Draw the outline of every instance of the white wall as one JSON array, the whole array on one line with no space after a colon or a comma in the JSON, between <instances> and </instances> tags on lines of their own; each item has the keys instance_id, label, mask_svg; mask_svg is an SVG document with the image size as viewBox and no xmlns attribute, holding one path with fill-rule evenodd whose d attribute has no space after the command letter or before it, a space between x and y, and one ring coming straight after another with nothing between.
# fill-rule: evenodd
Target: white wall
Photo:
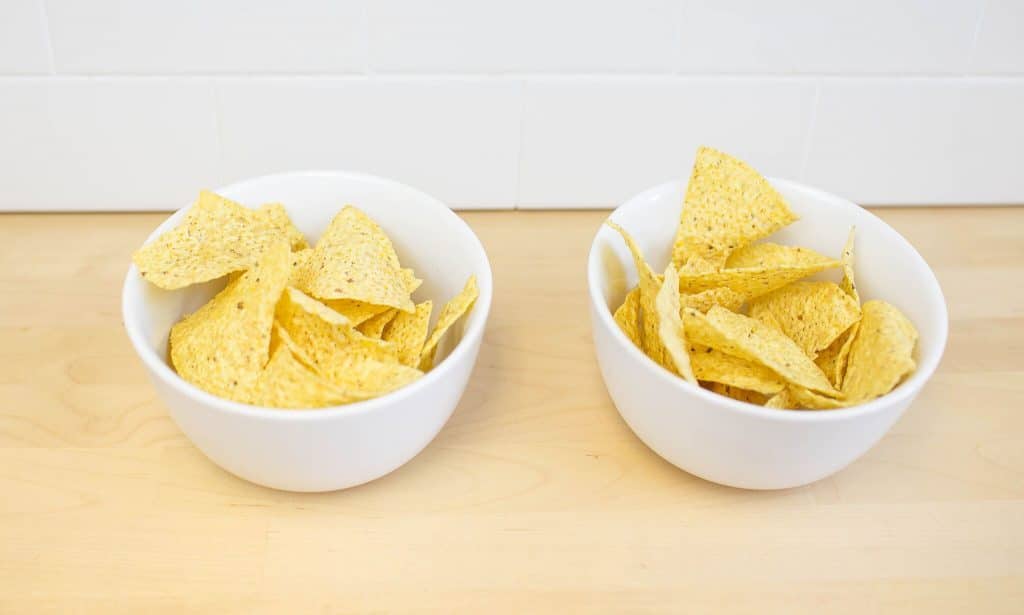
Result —
<instances>
[{"instance_id":1,"label":"white wall","mask_svg":"<svg viewBox=\"0 0 1024 615\"><path fill-rule=\"evenodd\" d=\"M199 187L215 186L256 174L299 168L351 168L394 177L462 207L600 206L613 204L658 181L687 175L696 145L708 143L741 156L767 174L795 178L869 204L1024 203L1024 0L697 1L663 0L363 0L0 0L0 209L160 209L186 204Z\"/></svg>"}]
</instances>

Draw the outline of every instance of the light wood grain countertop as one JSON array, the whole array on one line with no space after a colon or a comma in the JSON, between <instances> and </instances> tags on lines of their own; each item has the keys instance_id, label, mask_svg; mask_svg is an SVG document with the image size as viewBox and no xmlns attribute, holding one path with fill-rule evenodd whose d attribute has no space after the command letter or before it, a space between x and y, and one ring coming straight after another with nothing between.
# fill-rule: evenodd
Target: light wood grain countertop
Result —
<instances>
[{"instance_id":1,"label":"light wood grain countertop","mask_svg":"<svg viewBox=\"0 0 1024 615\"><path fill-rule=\"evenodd\" d=\"M401 612L590 611L743 612L1021 612L1024 607L1024 209L889 209L876 212L912 241L935 269L950 305L951 336L942 366L915 404L871 452L838 475L802 489L749 493L704 482L665 463L631 434L605 393L592 351L584 273L589 242L607 212L464 212L492 258L496 293L486 338L468 391L448 425L423 453L395 473L362 487L328 494L289 494L245 483L208 462L181 434L158 400L121 327L119 296L130 253L165 214L1 215L0 225L0 613L68 612Z\"/></svg>"}]
</instances>

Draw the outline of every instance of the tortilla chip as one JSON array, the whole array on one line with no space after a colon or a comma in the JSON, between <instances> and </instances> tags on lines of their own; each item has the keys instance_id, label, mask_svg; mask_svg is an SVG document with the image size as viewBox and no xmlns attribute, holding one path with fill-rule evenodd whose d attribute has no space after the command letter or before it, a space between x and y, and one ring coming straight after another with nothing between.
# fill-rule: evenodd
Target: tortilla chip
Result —
<instances>
[{"instance_id":1,"label":"tortilla chip","mask_svg":"<svg viewBox=\"0 0 1024 615\"><path fill-rule=\"evenodd\" d=\"M783 263L773 263L767 258L764 263L754 263L747 267L745 259L738 261L745 265L741 267L729 268L718 271L702 274L680 274L680 293L685 294L695 294L711 289L726 288L745 299L750 299L766 294L803 278L827 269L840 266L840 262L805 249L795 249L800 251L787 252L787 256L796 256L799 260Z\"/></svg>"},{"instance_id":2,"label":"tortilla chip","mask_svg":"<svg viewBox=\"0 0 1024 615\"><path fill-rule=\"evenodd\" d=\"M613 317L620 328L626 335L637 347L642 348L642 343L640 337L639 309L640 291L639 286L632 288L626 296L622 304L614 313Z\"/></svg>"},{"instance_id":3,"label":"tortilla chip","mask_svg":"<svg viewBox=\"0 0 1024 615\"><path fill-rule=\"evenodd\" d=\"M757 405L764 405L768 398L766 395L753 391L747 390L733 386L716 382L707 382L705 388L715 393L741 401Z\"/></svg>"},{"instance_id":4,"label":"tortilla chip","mask_svg":"<svg viewBox=\"0 0 1024 615\"><path fill-rule=\"evenodd\" d=\"M851 227L847 242L844 247L841 259L842 267L844 275L839 287L849 295L860 305L860 299L855 283L853 263L854 255L855 227Z\"/></svg>"},{"instance_id":5,"label":"tortilla chip","mask_svg":"<svg viewBox=\"0 0 1024 615\"><path fill-rule=\"evenodd\" d=\"M241 402L252 402L259 374L269 358L269 346L275 306L285 286L290 270L290 251L287 242L279 236L278 241L267 247L247 272L232 282L205 305L173 326L170 333L170 354L172 365L183 379L214 395Z\"/></svg>"},{"instance_id":6,"label":"tortilla chip","mask_svg":"<svg viewBox=\"0 0 1024 615\"><path fill-rule=\"evenodd\" d=\"M731 311L738 311L747 298L744 295L729 288L721 287L704 290L695 294L683 295L681 300L684 307L691 307L705 313L714 305L719 305Z\"/></svg>"},{"instance_id":7,"label":"tortilla chip","mask_svg":"<svg viewBox=\"0 0 1024 615\"><path fill-rule=\"evenodd\" d=\"M679 267L696 257L714 262L733 251L770 234L798 219L781 196L766 179L745 163L718 150L703 146L698 149L695 162L686 193L674 246L672 260Z\"/></svg>"},{"instance_id":8,"label":"tortilla chip","mask_svg":"<svg viewBox=\"0 0 1024 615\"><path fill-rule=\"evenodd\" d=\"M705 345L734 356L758 363L772 370L786 381L831 395L839 395L822 372L793 341L776 329L749 317L731 312L719 306L714 306L705 315L691 308L684 308L683 320L687 335L691 343Z\"/></svg>"},{"instance_id":9,"label":"tortilla chip","mask_svg":"<svg viewBox=\"0 0 1024 615\"><path fill-rule=\"evenodd\" d=\"M859 329L860 321L858 320L846 331L842 334L827 348L821 352L814 361L833 384L835 388L840 390L845 373L850 349Z\"/></svg>"},{"instance_id":10,"label":"tortilla chip","mask_svg":"<svg viewBox=\"0 0 1024 615\"><path fill-rule=\"evenodd\" d=\"M308 267L309 272L299 288L310 295L323 299L349 299L371 304L397 308L411 313L415 308L408 291L409 281L408 274L403 271L390 239L365 213L352 206L346 206L332 221L314 248Z\"/></svg>"},{"instance_id":11,"label":"tortilla chip","mask_svg":"<svg viewBox=\"0 0 1024 615\"><path fill-rule=\"evenodd\" d=\"M287 345L281 344L273 351L267 365L258 377L254 404L277 408L297 409L302 408L318 408L348 403L366 398L345 391L320 376L298 360L292 353Z\"/></svg>"},{"instance_id":12,"label":"tortilla chip","mask_svg":"<svg viewBox=\"0 0 1024 615\"><path fill-rule=\"evenodd\" d=\"M664 274L664 281L655 298L655 304L658 320L658 335L667 355L672 361L673 371L692 384L697 385L697 380L691 367L687 346L680 315L680 301L678 275L673 265L669 264Z\"/></svg>"},{"instance_id":13,"label":"tortilla chip","mask_svg":"<svg viewBox=\"0 0 1024 615\"><path fill-rule=\"evenodd\" d=\"M764 404L764 407L780 409L801 409L799 404L792 395L788 387L768 399Z\"/></svg>"},{"instance_id":14,"label":"tortilla chip","mask_svg":"<svg viewBox=\"0 0 1024 615\"><path fill-rule=\"evenodd\" d=\"M835 283L822 281L804 282L793 283L750 301L749 316L777 327L800 347L810 359L814 359L860 318L859 305Z\"/></svg>"},{"instance_id":15,"label":"tortilla chip","mask_svg":"<svg viewBox=\"0 0 1024 615\"><path fill-rule=\"evenodd\" d=\"M432 309L432 302L428 300L417 305L414 314L397 311L395 316L383 330L382 339L395 344L399 360L402 364L412 367L418 366L421 351L426 340L429 328L429 322Z\"/></svg>"},{"instance_id":16,"label":"tortilla chip","mask_svg":"<svg viewBox=\"0 0 1024 615\"><path fill-rule=\"evenodd\" d=\"M897 386L904 377L916 368L913 354L919 333L902 312L890 304L877 299L863 304L859 330L850 348L846 372L842 382L842 390L847 399L853 402L864 402L885 394Z\"/></svg>"},{"instance_id":17,"label":"tortilla chip","mask_svg":"<svg viewBox=\"0 0 1024 615\"><path fill-rule=\"evenodd\" d=\"M639 298L639 315L641 348L647 356L670 371L676 373L675 363L668 354L661 340L659 329L659 319L656 307L656 298L662 286L662 278L654 272L644 259L643 255L632 236L620 226L609 220L605 223L618 232L625 242L633 258L635 266L638 272L640 293Z\"/></svg>"},{"instance_id":18,"label":"tortilla chip","mask_svg":"<svg viewBox=\"0 0 1024 615\"><path fill-rule=\"evenodd\" d=\"M398 312L397 308L390 308L372 317L357 326L357 330L371 338L381 339L384 328L393 320Z\"/></svg>"},{"instance_id":19,"label":"tortilla chip","mask_svg":"<svg viewBox=\"0 0 1024 615\"><path fill-rule=\"evenodd\" d=\"M172 290L219 278L232 272L246 270L255 263L270 245L281 237L277 230L262 223L251 209L207 191L202 191L180 225L161 235L152 242L136 251L132 258L142 277L160 288Z\"/></svg>"},{"instance_id":20,"label":"tortilla chip","mask_svg":"<svg viewBox=\"0 0 1024 615\"><path fill-rule=\"evenodd\" d=\"M839 266L840 262L805 247L783 245L767 242L747 246L732 253L726 261L726 268L731 269L748 269L752 268L769 269L792 267L800 268L826 264L831 267Z\"/></svg>"},{"instance_id":21,"label":"tortilla chip","mask_svg":"<svg viewBox=\"0 0 1024 615\"><path fill-rule=\"evenodd\" d=\"M342 358L353 354L382 361L397 361L397 348L391 343L367 337L355 329L350 321L342 315L293 287L287 287L277 306L275 316L300 349L293 349L299 358L307 362L321 374L327 376L326 366L341 362Z\"/></svg>"},{"instance_id":22,"label":"tortilla chip","mask_svg":"<svg viewBox=\"0 0 1024 615\"><path fill-rule=\"evenodd\" d=\"M786 382L769 369L760 364L730 355L710 347L691 343L690 359L693 371L698 380L727 385L736 388L749 390L768 395L776 394L786 386Z\"/></svg>"},{"instance_id":23,"label":"tortilla chip","mask_svg":"<svg viewBox=\"0 0 1024 615\"><path fill-rule=\"evenodd\" d=\"M288 240L293 252L310 248L303 233L296 228L282 205L277 202L260 206L254 213L255 217L266 226L274 229Z\"/></svg>"},{"instance_id":24,"label":"tortilla chip","mask_svg":"<svg viewBox=\"0 0 1024 615\"><path fill-rule=\"evenodd\" d=\"M795 403L798 408L812 410L824 410L845 408L855 403L848 400L839 400L824 396L795 385L789 385L788 390L789 396Z\"/></svg>"},{"instance_id":25,"label":"tortilla chip","mask_svg":"<svg viewBox=\"0 0 1024 615\"><path fill-rule=\"evenodd\" d=\"M427 371L433 367L437 346L441 339L452 325L471 310L479 294L476 281L475 275L470 275L462 291L448 302L442 309L434 329L423 346L420 357L419 364L421 370Z\"/></svg>"},{"instance_id":26,"label":"tortilla chip","mask_svg":"<svg viewBox=\"0 0 1024 615\"><path fill-rule=\"evenodd\" d=\"M376 305L354 300L344 299L326 300L323 303L335 311L345 316L353 326L358 326L364 323L371 318L389 310L389 306Z\"/></svg>"}]
</instances>

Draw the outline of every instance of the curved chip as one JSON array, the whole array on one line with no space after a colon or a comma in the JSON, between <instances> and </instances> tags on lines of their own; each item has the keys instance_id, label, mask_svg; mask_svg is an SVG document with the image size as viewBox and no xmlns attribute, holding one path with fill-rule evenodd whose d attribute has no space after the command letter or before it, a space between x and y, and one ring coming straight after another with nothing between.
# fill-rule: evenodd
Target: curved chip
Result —
<instances>
[{"instance_id":1,"label":"curved chip","mask_svg":"<svg viewBox=\"0 0 1024 615\"><path fill-rule=\"evenodd\" d=\"M730 355L710 347L691 343L690 359L694 374L698 380L716 383L768 395L776 394L786 386L786 382L771 370L757 363Z\"/></svg>"},{"instance_id":2,"label":"curved chip","mask_svg":"<svg viewBox=\"0 0 1024 615\"><path fill-rule=\"evenodd\" d=\"M680 299L678 287L678 277L674 266L669 264L664 274L664 279L655 299L655 304L658 320L658 334L661 342L674 367L673 371L692 384L697 385L697 380L691 367L685 336L680 315Z\"/></svg>"},{"instance_id":3,"label":"curved chip","mask_svg":"<svg viewBox=\"0 0 1024 615\"><path fill-rule=\"evenodd\" d=\"M352 206L346 206L334 218L315 246L308 267L308 275L299 288L312 296L322 299L349 299L371 304L392 307L411 312L415 309L408 290L410 276L401 267L391 241L378 225L360 210Z\"/></svg>"},{"instance_id":4,"label":"curved chip","mask_svg":"<svg viewBox=\"0 0 1024 615\"><path fill-rule=\"evenodd\" d=\"M749 316L778 328L787 336L797 343L809 358L814 359L860 318L860 311L858 303L833 282L819 281L808 282L804 281L794 283L752 300L749 305Z\"/></svg>"},{"instance_id":5,"label":"curved chip","mask_svg":"<svg viewBox=\"0 0 1024 615\"><path fill-rule=\"evenodd\" d=\"M294 356L287 345L281 344L274 350L267 365L259 375L253 403L263 406L289 409L318 408L354 402L367 397L353 394L342 389L318 375Z\"/></svg>"},{"instance_id":6,"label":"curved chip","mask_svg":"<svg viewBox=\"0 0 1024 615\"><path fill-rule=\"evenodd\" d=\"M850 349L859 329L860 321L858 320L846 331L842 334L827 348L819 354L815 361L836 388L840 390L845 373Z\"/></svg>"},{"instance_id":7,"label":"curved chip","mask_svg":"<svg viewBox=\"0 0 1024 615\"><path fill-rule=\"evenodd\" d=\"M276 308L276 318L299 347L303 355L307 355L312 366L326 376L325 366L339 362L342 356L357 355L384 361L397 361L397 350L393 344L368 337L357 331L346 317L293 287L287 287Z\"/></svg>"},{"instance_id":8,"label":"curved chip","mask_svg":"<svg viewBox=\"0 0 1024 615\"><path fill-rule=\"evenodd\" d=\"M695 257L714 262L733 251L770 234L798 219L781 196L764 177L744 162L717 150L703 146L698 149L686 193L673 250L672 260L679 268Z\"/></svg>"},{"instance_id":9,"label":"curved chip","mask_svg":"<svg viewBox=\"0 0 1024 615\"><path fill-rule=\"evenodd\" d=\"M232 272L246 270L255 263L270 245L282 237L279 230L266 224L248 208L208 191L202 191L179 226L161 235L135 252L132 258L142 277L160 288L172 290L219 278Z\"/></svg>"},{"instance_id":10,"label":"curved chip","mask_svg":"<svg viewBox=\"0 0 1024 615\"><path fill-rule=\"evenodd\" d=\"M758 363L770 369L786 381L803 386L809 389L835 396L839 394L821 371L792 340L776 329L749 317L731 312L719 306L714 306L705 315L691 308L684 308L683 319L687 335L691 342L708 346L728 354Z\"/></svg>"},{"instance_id":11,"label":"curved chip","mask_svg":"<svg viewBox=\"0 0 1024 615\"><path fill-rule=\"evenodd\" d=\"M889 303L874 299L862 305L862 317L859 328L850 348L846 372L842 382L842 390L847 399L853 402L867 401L889 392L898 385L900 381L917 367L912 355L919 335L917 330L901 311Z\"/></svg>"},{"instance_id":12,"label":"curved chip","mask_svg":"<svg viewBox=\"0 0 1024 615\"><path fill-rule=\"evenodd\" d=\"M730 385L716 382L707 382L705 388L711 391L736 400L757 405L764 405L769 398L764 394Z\"/></svg>"},{"instance_id":13,"label":"curved chip","mask_svg":"<svg viewBox=\"0 0 1024 615\"><path fill-rule=\"evenodd\" d=\"M356 327L358 331L371 338L381 339L384 328L393 320L398 312L397 308L388 308L388 309L368 319Z\"/></svg>"},{"instance_id":14,"label":"curved chip","mask_svg":"<svg viewBox=\"0 0 1024 615\"><path fill-rule=\"evenodd\" d=\"M421 352L419 364L421 370L427 371L433 367L437 346L441 339L451 326L471 310L479 294L475 275L470 275L462 291L448 302L442 309L433 331L425 342Z\"/></svg>"},{"instance_id":15,"label":"curved chip","mask_svg":"<svg viewBox=\"0 0 1024 615\"><path fill-rule=\"evenodd\" d=\"M640 290L639 285L627 293L622 304L614 313L613 318L620 328L633 343L638 347L642 349L642 345L640 337L639 308Z\"/></svg>"},{"instance_id":16,"label":"curved chip","mask_svg":"<svg viewBox=\"0 0 1024 615\"><path fill-rule=\"evenodd\" d=\"M207 392L235 401L252 402L259 373L268 360L271 331L275 308L290 272L290 248L282 237L266 248L257 262L198 310L173 326L170 333L170 356L172 364L181 377Z\"/></svg>"},{"instance_id":17,"label":"curved chip","mask_svg":"<svg viewBox=\"0 0 1024 615\"><path fill-rule=\"evenodd\" d=\"M428 335L430 317L432 310L432 301L428 300L417 305L415 312L411 314L399 311L383 330L382 339L395 344L399 361L407 366L414 367L418 365L421 351Z\"/></svg>"}]
</instances>

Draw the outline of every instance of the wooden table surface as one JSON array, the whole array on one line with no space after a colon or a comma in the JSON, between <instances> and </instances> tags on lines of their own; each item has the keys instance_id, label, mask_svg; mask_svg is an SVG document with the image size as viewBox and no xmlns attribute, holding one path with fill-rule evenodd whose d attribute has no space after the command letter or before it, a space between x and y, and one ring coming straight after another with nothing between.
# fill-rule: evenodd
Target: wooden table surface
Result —
<instances>
[{"instance_id":1,"label":"wooden table surface","mask_svg":"<svg viewBox=\"0 0 1024 615\"><path fill-rule=\"evenodd\" d=\"M362 487L328 494L290 494L238 480L207 461L178 430L156 396L120 325L119 293L130 252L165 215L0 215L0 612L214 612L601 611L738 612L807 611L1024 612L1024 208L1008 209L890 209L877 212L913 242L935 269L950 305L951 335L943 365L917 401L877 447L840 474L802 489L752 493L704 482L664 462L641 443L620 419L605 392L592 351L583 271L589 243L605 212L484 212L463 214L490 251L497 293L486 338L469 390L448 425L423 453L395 473Z\"/></svg>"}]
</instances>

